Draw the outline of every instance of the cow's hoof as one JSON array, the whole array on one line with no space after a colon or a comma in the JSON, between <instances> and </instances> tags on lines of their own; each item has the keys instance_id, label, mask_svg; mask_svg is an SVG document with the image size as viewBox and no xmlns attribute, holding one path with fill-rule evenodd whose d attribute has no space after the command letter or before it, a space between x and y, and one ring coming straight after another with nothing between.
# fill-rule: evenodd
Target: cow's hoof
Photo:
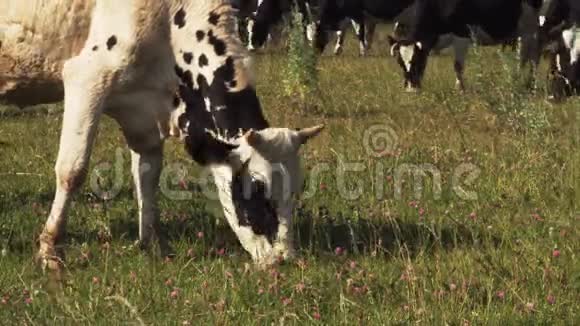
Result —
<instances>
[{"instance_id":1,"label":"cow's hoof","mask_svg":"<svg viewBox=\"0 0 580 326\"><path fill-rule=\"evenodd\" d=\"M412 87L410 86L405 88L405 92L410 93L417 93L419 92L419 88L417 87Z\"/></svg>"},{"instance_id":2,"label":"cow's hoof","mask_svg":"<svg viewBox=\"0 0 580 326\"><path fill-rule=\"evenodd\" d=\"M48 272L60 272L64 265L64 257L62 251L58 251L55 247L54 243L47 241L41 241L39 251L37 255L37 261L43 271Z\"/></svg>"}]
</instances>

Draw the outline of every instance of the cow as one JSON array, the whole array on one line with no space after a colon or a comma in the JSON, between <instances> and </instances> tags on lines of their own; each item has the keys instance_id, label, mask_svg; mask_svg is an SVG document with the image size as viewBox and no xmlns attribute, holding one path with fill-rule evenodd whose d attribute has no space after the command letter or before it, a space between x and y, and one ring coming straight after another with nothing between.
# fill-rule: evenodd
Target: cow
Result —
<instances>
[{"instance_id":1,"label":"cow","mask_svg":"<svg viewBox=\"0 0 580 326\"><path fill-rule=\"evenodd\" d=\"M549 86L549 98L558 100L566 96L580 93L580 5L577 1L569 0L545 0L540 12L539 21L542 39L548 53L550 65L549 68L550 81Z\"/></svg>"},{"instance_id":2,"label":"cow","mask_svg":"<svg viewBox=\"0 0 580 326\"><path fill-rule=\"evenodd\" d=\"M409 91L415 91L420 89L429 54L442 34L453 34L456 42L462 43L458 47L464 53L458 53L454 64L454 68L457 78L457 88L464 89L463 79L464 61L468 49L468 45L473 37L474 32L486 35L492 42L485 43L500 43L518 38L521 42L520 55L520 66L529 65L533 72L539 63L540 56L538 35L539 31L537 14L539 9L539 0L457 0L453 1L437 0L417 0L408 10L408 14L401 17L398 26L405 26L403 34L395 28L395 43L391 46L396 49L396 55L403 71L405 88Z\"/></svg>"},{"instance_id":3,"label":"cow","mask_svg":"<svg viewBox=\"0 0 580 326\"><path fill-rule=\"evenodd\" d=\"M318 17L316 25L315 41L314 43L317 50L322 54L329 40L329 35L330 31L337 31L341 30L341 24L346 20L352 20L359 27L356 32L359 43L359 51L360 55L365 55L368 49L368 45L374 33L375 23L377 21L391 22L408 7L413 3L413 0L396 0L392 1L370 0L320 0Z\"/></svg>"},{"instance_id":4,"label":"cow","mask_svg":"<svg viewBox=\"0 0 580 326\"><path fill-rule=\"evenodd\" d=\"M131 151L131 169L134 179L139 216L139 244L146 248L154 237L159 240L163 255L170 251L159 231L155 197L162 165L164 139L174 136L184 140L186 149L195 161L212 171L226 219L244 248L257 264L269 264L280 258L292 258L292 212L293 200L302 187L298 151L300 146L319 133L323 126L302 129L272 128L264 117L248 65L249 56L236 34L235 12L227 0L97 0L83 4L92 6L90 14L74 20L91 22L88 31L77 31L88 36L78 54L66 60L62 69L62 79L64 86L64 115L56 166L56 192L48 218L39 239L38 259L44 268L59 271L63 265L63 242L66 230L67 213L73 195L83 183L101 117L106 114L118 122ZM75 12L86 14L86 9ZM10 1L17 7L19 1Z\"/></svg>"},{"instance_id":5,"label":"cow","mask_svg":"<svg viewBox=\"0 0 580 326\"><path fill-rule=\"evenodd\" d=\"M310 25L311 9L311 5L307 2L310 0L259 0L256 12L248 27L249 31L249 40L248 49L253 50L262 47L265 43L269 35L274 34L278 34L273 29L280 28L286 16L291 13L294 8L302 14L304 27L306 32L306 26Z\"/></svg>"}]
</instances>

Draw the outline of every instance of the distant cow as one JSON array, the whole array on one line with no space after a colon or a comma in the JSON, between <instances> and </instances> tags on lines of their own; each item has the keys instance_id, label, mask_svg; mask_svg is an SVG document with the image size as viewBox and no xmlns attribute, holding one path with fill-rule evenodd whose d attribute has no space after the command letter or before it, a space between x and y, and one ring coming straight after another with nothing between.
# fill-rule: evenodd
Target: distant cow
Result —
<instances>
[{"instance_id":1,"label":"distant cow","mask_svg":"<svg viewBox=\"0 0 580 326\"><path fill-rule=\"evenodd\" d=\"M446 34L453 34L457 41L469 45L475 29L492 41L490 42L499 44L517 38L521 40L520 58L522 67L529 62L534 69L539 62L538 19L537 13L539 9L538 0L416 0L415 4L408 9L410 13L404 16L401 25L405 26L405 33L398 33L395 28L399 61L404 73L405 85L408 91L420 88L429 53L436 44L440 36ZM457 76L457 87L463 88L463 72L465 55L459 55L453 65ZM468 48L462 45L465 52Z\"/></svg>"},{"instance_id":2,"label":"distant cow","mask_svg":"<svg viewBox=\"0 0 580 326\"><path fill-rule=\"evenodd\" d=\"M391 1L375 0L320 0L315 40L315 47L321 52L323 52L329 40L329 33L332 31L337 31L341 30L341 24L347 20L351 20L358 26L357 37L359 41L359 50L361 55L365 55L368 48L368 42L372 37L374 30L374 22L378 21L391 22L404 10L412 4L414 0L395 0ZM366 26L370 26L368 32Z\"/></svg>"},{"instance_id":3,"label":"distant cow","mask_svg":"<svg viewBox=\"0 0 580 326\"><path fill-rule=\"evenodd\" d=\"M550 64L549 72L551 76L550 85L550 98L558 98L575 94L580 94L580 3L575 0L546 0L543 5L540 11L539 21L540 25L542 38L549 54Z\"/></svg>"},{"instance_id":4,"label":"distant cow","mask_svg":"<svg viewBox=\"0 0 580 326\"><path fill-rule=\"evenodd\" d=\"M249 31L249 38L248 49L253 50L262 47L270 34L274 34L276 28L281 28L284 18L290 14L294 8L302 14L305 32L307 24L310 24L310 5L308 4L308 0L259 0L258 3L257 9L248 27Z\"/></svg>"}]
</instances>

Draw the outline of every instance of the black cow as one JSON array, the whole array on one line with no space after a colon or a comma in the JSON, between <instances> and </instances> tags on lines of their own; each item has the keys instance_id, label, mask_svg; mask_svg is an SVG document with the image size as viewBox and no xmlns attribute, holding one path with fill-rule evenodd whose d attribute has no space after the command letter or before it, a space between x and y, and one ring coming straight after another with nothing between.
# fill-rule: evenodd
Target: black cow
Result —
<instances>
[{"instance_id":1,"label":"black cow","mask_svg":"<svg viewBox=\"0 0 580 326\"><path fill-rule=\"evenodd\" d=\"M284 16L288 15L294 7L302 14L303 18L304 27L306 30L306 25L310 24L310 0L258 0L257 9L249 27L248 27L250 31L248 49L253 50L262 47L265 43L268 37L273 31L274 27L279 26L283 20Z\"/></svg>"},{"instance_id":2,"label":"black cow","mask_svg":"<svg viewBox=\"0 0 580 326\"><path fill-rule=\"evenodd\" d=\"M522 67L530 62L533 70L539 62L538 19L538 12L541 4L541 0L416 0L413 6L408 9L409 13L401 17L401 21L395 29L396 49L400 64L404 72L405 84L408 90L415 90L420 88L422 79L427 63L428 56L442 34L452 34L463 43L471 41L474 33L484 35L491 40L483 43L501 43L519 38L521 42L520 57ZM464 55L456 59L454 66L458 81L458 87L463 88L462 77L464 66Z\"/></svg>"},{"instance_id":3,"label":"black cow","mask_svg":"<svg viewBox=\"0 0 580 326\"><path fill-rule=\"evenodd\" d=\"M322 53L329 40L329 33L332 31L337 31L341 30L341 24L347 20L351 20L358 26L357 35L359 42L361 55L365 54L368 48L368 40L372 39L372 33L374 30L374 21L380 21L391 22L404 10L412 4L414 0L393 0L389 1L379 0L320 0L318 18L315 39L315 47ZM367 36L367 23L370 23L369 34Z\"/></svg>"},{"instance_id":4,"label":"black cow","mask_svg":"<svg viewBox=\"0 0 580 326\"><path fill-rule=\"evenodd\" d=\"M550 81L549 85L550 91L549 97L555 99L574 94L580 94L580 3L576 0L546 0L540 11L539 21L541 30L542 40L545 42L550 61Z\"/></svg>"}]
</instances>

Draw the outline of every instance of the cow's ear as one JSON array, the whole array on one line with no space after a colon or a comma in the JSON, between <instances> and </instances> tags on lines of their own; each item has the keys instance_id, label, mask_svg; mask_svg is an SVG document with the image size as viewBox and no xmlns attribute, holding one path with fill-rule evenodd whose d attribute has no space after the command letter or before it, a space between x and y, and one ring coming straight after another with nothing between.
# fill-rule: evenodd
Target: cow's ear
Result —
<instances>
[{"instance_id":1,"label":"cow's ear","mask_svg":"<svg viewBox=\"0 0 580 326\"><path fill-rule=\"evenodd\" d=\"M302 129L298 131L298 136L300 140L301 144L305 144L308 140L316 136L323 130L325 126L321 124L313 127L307 128Z\"/></svg>"}]
</instances>

